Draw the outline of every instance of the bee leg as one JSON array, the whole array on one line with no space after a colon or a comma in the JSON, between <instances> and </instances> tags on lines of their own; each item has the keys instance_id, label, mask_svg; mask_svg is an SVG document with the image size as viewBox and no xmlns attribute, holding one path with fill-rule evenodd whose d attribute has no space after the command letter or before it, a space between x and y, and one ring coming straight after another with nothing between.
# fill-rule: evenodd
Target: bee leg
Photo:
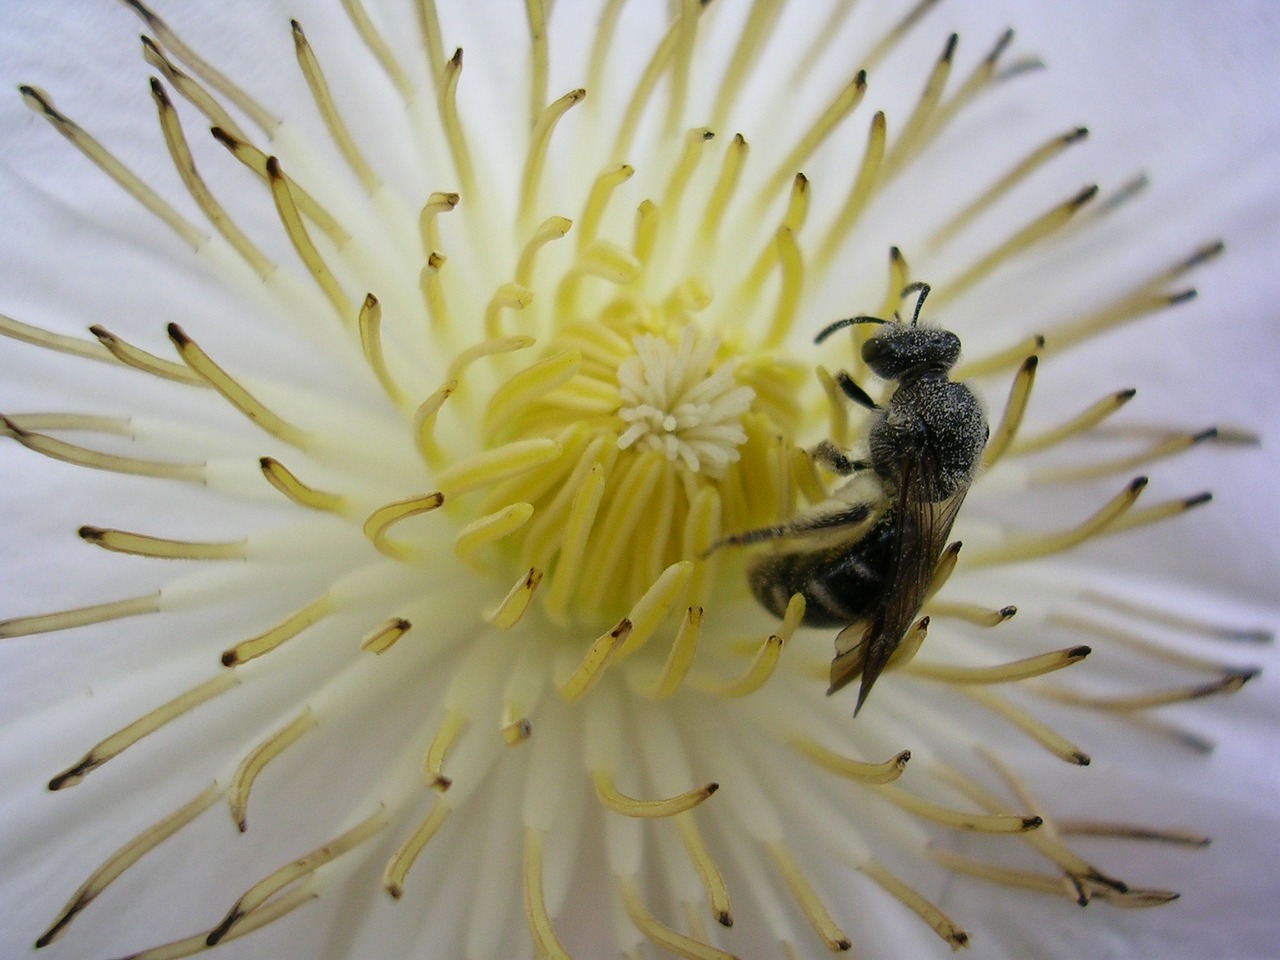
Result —
<instances>
[{"instance_id":1,"label":"bee leg","mask_svg":"<svg viewBox=\"0 0 1280 960\"><path fill-rule=\"evenodd\" d=\"M837 371L834 377L836 383L847 397L855 403L869 410L874 411L882 409L863 388L859 386L846 371Z\"/></svg>"},{"instance_id":2,"label":"bee leg","mask_svg":"<svg viewBox=\"0 0 1280 960\"><path fill-rule=\"evenodd\" d=\"M785 524L749 530L723 538L711 546L702 556L706 556L722 546L750 544L787 537L801 537L843 527L852 526L866 521L871 515L871 505L863 503L847 505L840 510L813 516L804 516Z\"/></svg>"},{"instance_id":3,"label":"bee leg","mask_svg":"<svg viewBox=\"0 0 1280 960\"><path fill-rule=\"evenodd\" d=\"M830 440L822 440L810 451L810 455L813 460L840 476L848 476L861 470L867 469L872 465L868 462L861 460L853 460L844 455Z\"/></svg>"}]
</instances>

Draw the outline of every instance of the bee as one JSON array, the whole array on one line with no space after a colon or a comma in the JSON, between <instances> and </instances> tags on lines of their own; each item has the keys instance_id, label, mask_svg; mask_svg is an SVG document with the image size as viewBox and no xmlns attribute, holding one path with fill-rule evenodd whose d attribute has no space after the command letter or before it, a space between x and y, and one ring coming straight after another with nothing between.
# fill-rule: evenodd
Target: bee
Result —
<instances>
[{"instance_id":1,"label":"bee","mask_svg":"<svg viewBox=\"0 0 1280 960\"><path fill-rule=\"evenodd\" d=\"M715 547L784 539L795 545L756 557L748 566L748 584L759 603L780 618L792 594L801 593L806 602L803 624L818 627L841 626L830 671L829 696L861 676L855 715L911 627L925 600L958 510L971 484L990 433L978 398L968 386L948 376L960 356L961 342L953 332L917 323L930 286L913 282L901 294L919 293L910 322L861 315L836 321L817 334L815 344L856 323L880 325L862 347L861 356L873 374L897 385L883 408L843 370L833 378L850 401L874 412L863 458L854 459L827 439L810 452L815 460L846 480L824 501L786 524L742 532L720 541Z\"/></svg>"}]
</instances>

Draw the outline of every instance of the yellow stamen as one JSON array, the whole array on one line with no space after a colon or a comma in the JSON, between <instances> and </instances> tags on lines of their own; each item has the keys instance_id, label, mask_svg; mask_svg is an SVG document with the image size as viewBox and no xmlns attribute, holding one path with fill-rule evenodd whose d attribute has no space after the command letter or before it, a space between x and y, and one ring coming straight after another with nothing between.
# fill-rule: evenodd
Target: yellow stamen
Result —
<instances>
[{"instance_id":1,"label":"yellow stamen","mask_svg":"<svg viewBox=\"0 0 1280 960\"><path fill-rule=\"evenodd\" d=\"M75 892L53 923L35 942L36 948L43 948L61 937L72 920L90 904L106 887L143 856L193 820L217 801L223 793L216 780L177 810L145 829L108 857Z\"/></svg>"},{"instance_id":2,"label":"yellow stamen","mask_svg":"<svg viewBox=\"0 0 1280 960\"><path fill-rule=\"evenodd\" d=\"M543 885L543 850L546 838L546 831L526 826L523 850L522 871L522 884L525 916L538 955L546 960L572 960L556 936L548 910Z\"/></svg>"},{"instance_id":3,"label":"yellow stamen","mask_svg":"<svg viewBox=\"0 0 1280 960\"><path fill-rule=\"evenodd\" d=\"M1049 699L1076 706L1119 712L1127 712L1189 701L1215 695L1235 693L1256 674L1252 669L1229 674L1213 682L1140 694L1113 696L1087 695L1061 688L1044 685L1037 687L1037 693Z\"/></svg>"},{"instance_id":4,"label":"yellow stamen","mask_svg":"<svg viewBox=\"0 0 1280 960\"><path fill-rule=\"evenodd\" d=\"M525 309L534 299L534 291L515 283L504 283L498 287L485 309L483 326L487 337L497 337L501 334L502 316L506 310L519 311Z\"/></svg>"},{"instance_id":5,"label":"yellow stamen","mask_svg":"<svg viewBox=\"0 0 1280 960\"><path fill-rule=\"evenodd\" d=\"M380 181L360 152L339 113L322 70L298 20L290 20L297 61L317 108L333 141L368 194L374 194L380 186Z\"/></svg>"},{"instance_id":6,"label":"yellow stamen","mask_svg":"<svg viewBox=\"0 0 1280 960\"><path fill-rule=\"evenodd\" d=\"M464 561L471 561L481 549L510 535L521 528L532 517L534 510L533 506L525 501L511 504L499 511L480 517L468 524L459 531L454 540L454 549L457 556Z\"/></svg>"},{"instance_id":7,"label":"yellow stamen","mask_svg":"<svg viewBox=\"0 0 1280 960\"><path fill-rule=\"evenodd\" d=\"M870 860L860 865L859 869L896 899L914 912L923 920L946 942L955 950L968 945L969 935L948 917L934 904L876 861Z\"/></svg>"},{"instance_id":8,"label":"yellow stamen","mask_svg":"<svg viewBox=\"0 0 1280 960\"><path fill-rule=\"evenodd\" d=\"M265 279L275 270L275 266L248 238L234 222L226 211L215 199L197 170L175 109L160 81L152 77L151 84L152 94L157 106L161 128L173 163L190 194L215 228L259 276Z\"/></svg>"},{"instance_id":9,"label":"yellow stamen","mask_svg":"<svg viewBox=\"0 0 1280 960\"><path fill-rule=\"evenodd\" d=\"M289 183L284 177L278 159L272 155L266 159L266 170L278 216L289 240L309 273L331 305L339 321L345 324L350 323L356 318L356 309L342 289L337 279L325 263L310 237Z\"/></svg>"},{"instance_id":10,"label":"yellow stamen","mask_svg":"<svg viewBox=\"0 0 1280 960\"><path fill-rule=\"evenodd\" d=\"M860 70L836 95L818 117L802 135L774 171L761 194L761 199L766 199L778 189L801 168L817 147L823 143L835 128L861 103L866 91L866 70Z\"/></svg>"},{"instance_id":11,"label":"yellow stamen","mask_svg":"<svg viewBox=\"0 0 1280 960\"><path fill-rule=\"evenodd\" d=\"M626 182L634 175L634 167L624 163L608 168L598 175L589 193L579 220L579 230L577 234L577 245L579 252L597 238L598 230L609 201L617 187Z\"/></svg>"},{"instance_id":12,"label":"yellow stamen","mask_svg":"<svg viewBox=\"0 0 1280 960\"><path fill-rule=\"evenodd\" d=\"M112 552L157 558L202 560L217 559L246 559L248 540L216 542L192 542L153 537L119 530L83 526L78 529L78 535L85 541Z\"/></svg>"},{"instance_id":13,"label":"yellow stamen","mask_svg":"<svg viewBox=\"0 0 1280 960\"><path fill-rule=\"evenodd\" d=\"M559 559L555 568L546 603L548 612L558 620L564 620L585 559L587 544L598 513L606 482L605 468L600 462L593 462L590 466L586 476L576 487L562 534Z\"/></svg>"},{"instance_id":14,"label":"yellow stamen","mask_svg":"<svg viewBox=\"0 0 1280 960\"><path fill-rule=\"evenodd\" d=\"M221 661L224 666L231 667L248 662L272 651L310 627L324 619L337 609L337 605L329 593L324 593L261 634L237 643L222 653Z\"/></svg>"},{"instance_id":15,"label":"yellow stamen","mask_svg":"<svg viewBox=\"0 0 1280 960\"><path fill-rule=\"evenodd\" d=\"M932 601L927 604L927 611L931 617L957 619L979 626L994 627L1011 619L1017 612L1017 608L1011 605L996 609L992 609L969 603Z\"/></svg>"},{"instance_id":16,"label":"yellow stamen","mask_svg":"<svg viewBox=\"0 0 1280 960\"><path fill-rule=\"evenodd\" d=\"M467 717L459 710L447 709L443 720L424 756L422 767L423 782L428 786L442 792L451 787L452 779L443 774L443 764L449 752L456 744L469 722Z\"/></svg>"},{"instance_id":17,"label":"yellow stamen","mask_svg":"<svg viewBox=\"0 0 1280 960\"><path fill-rule=\"evenodd\" d=\"M618 883L623 905L631 921L644 936L658 947L689 960L737 960L733 955L704 943L692 939L662 924L653 917L640 898L636 878L618 878Z\"/></svg>"},{"instance_id":18,"label":"yellow stamen","mask_svg":"<svg viewBox=\"0 0 1280 960\"><path fill-rule=\"evenodd\" d=\"M373 511L364 522L362 529L365 535L379 552L395 559L404 559L411 555L413 549L404 542L389 539L388 532L393 525L411 517L434 511L444 503L445 497L440 491L411 497L384 505Z\"/></svg>"},{"instance_id":19,"label":"yellow stamen","mask_svg":"<svg viewBox=\"0 0 1280 960\"><path fill-rule=\"evenodd\" d=\"M184 362L203 378L233 406L266 432L299 449L306 449L313 439L309 433L290 424L265 406L215 362L174 322L168 325L168 333Z\"/></svg>"},{"instance_id":20,"label":"yellow stamen","mask_svg":"<svg viewBox=\"0 0 1280 960\"><path fill-rule=\"evenodd\" d=\"M752 662L740 676L731 680L720 682L694 677L690 681L697 689L710 695L726 698L737 698L746 696L760 689L771 677L777 665L784 643L781 637L775 634L770 636L760 645Z\"/></svg>"},{"instance_id":21,"label":"yellow stamen","mask_svg":"<svg viewBox=\"0 0 1280 960\"><path fill-rule=\"evenodd\" d=\"M970 564L981 565L1000 564L1042 557L1063 551L1080 544L1106 530L1130 509L1147 483L1147 477L1138 477L1127 485L1125 489L1091 517L1075 528L1054 534L1026 534L1009 536L1003 544L973 551L968 558Z\"/></svg>"},{"instance_id":22,"label":"yellow stamen","mask_svg":"<svg viewBox=\"0 0 1280 960\"><path fill-rule=\"evenodd\" d=\"M81 626L156 612L160 609L161 592L155 593L51 613L20 617L0 621L0 639L67 630Z\"/></svg>"},{"instance_id":23,"label":"yellow stamen","mask_svg":"<svg viewBox=\"0 0 1280 960\"><path fill-rule=\"evenodd\" d=\"M618 652L619 657L631 656L647 642L672 610L686 594L694 563L686 560L677 562L667 567L633 606L627 617L632 626L629 636Z\"/></svg>"},{"instance_id":24,"label":"yellow stamen","mask_svg":"<svg viewBox=\"0 0 1280 960\"><path fill-rule=\"evenodd\" d=\"M642 73L633 86L631 96L621 120L610 157L615 162L621 162L629 151L643 111L658 81L668 65L676 48L681 26L677 18L668 29L655 49Z\"/></svg>"},{"instance_id":25,"label":"yellow stamen","mask_svg":"<svg viewBox=\"0 0 1280 960\"><path fill-rule=\"evenodd\" d=\"M300 714L287 724L269 735L246 755L237 768L226 791L231 818L241 832L247 831L247 804L253 783L268 763L309 730L316 726L317 722L310 707L306 707Z\"/></svg>"},{"instance_id":26,"label":"yellow stamen","mask_svg":"<svg viewBox=\"0 0 1280 960\"><path fill-rule=\"evenodd\" d=\"M659 800L638 800L622 793L615 786L612 772L608 770L594 770L592 775L597 797L605 808L625 816L640 818L666 818L696 807L718 790L719 785L713 782L671 797Z\"/></svg>"},{"instance_id":27,"label":"yellow stamen","mask_svg":"<svg viewBox=\"0 0 1280 960\"><path fill-rule=\"evenodd\" d=\"M372 294L367 294L358 314L358 328L362 351L368 364L389 398L397 404L404 404L404 395L395 382L386 364L380 332L381 328L382 309L379 300Z\"/></svg>"},{"instance_id":28,"label":"yellow stamen","mask_svg":"<svg viewBox=\"0 0 1280 960\"><path fill-rule=\"evenodd\" d=\"M531 122L535 122L542 110L546 101L549 64L549 53L546 29L548 12L545 0L525 0L525 8L530 37L530 112Z\"/></svg>"},{"instance_id":29,"label":"yellow stamen","mask_svg":"<svg viewBox=\"0 0 1280 960\"><path fill-rule=\"evenodd\" d=\"M562 446L555 440L544 437L527 440L517 441L472 455L439 472L437 480L444 496L451 498L463 493L524 473L558 458L562 452Z\"/></svg>"},{"instance_id":30,"label":"yellow stamen","mask_svg":"<svg viewBox=\"0 0 1280 960\"><path fill-rule=\"evenodd\" d=\"M128 343L99 325L92 325L89 330L115 359L127 365L161 378L191 386L210 387L208 381L186 365L159 357Z\"/></svg>"},{"instance_id":31,"label":"yellow stamen","mask_svg":"<svg viewBox=\"0 0 1280 960\"><path fill-rule=\"evenodd\" d=\"M741 134L735 134L726 149L719 174L711 189L698 232L700 242L706 247L713 245L727 208L740 180L748 151L748 144Z\"/></svg>"},{"instance_id":32,"label":"yellow stamen","mask_svg":"<svg viewBox=\"0 0 1280 960\"><path fill-rule=\"evenodd\" d=\"M951 34L940 57L935 63L921 95L885 161L886 171L891 176L904 165L908 157L915 153L928 139L925 135L942 97L952 66L953 58L959 35Z\"/></svg>"},{"instance_id":33,"label":"yellow stamen","mask_svg":"<svg viewBox=\"0 0 1280 960\"><path fill-rule=\"evenodd\" d=\"M1217 438L1218 432L1216 427L1190 433L1173 435L1158 441L1147 449L1132 455L1091 464L1069 467L1046 468L1032 472L1031 483L1070 483L1100 478L1116 473L1127 472L1137 467L1144 467L1153 462L1176 455L1191 447Z\"/></svg>"},{"instance_id":34,"label":"yellow stamen","mask_svg":"<svg viewBox=\"0 0 1280 960\"><path fill-rule=\"evenodd\" d=\"M626 640L632 629L630 621L624 618L613 629L597 638L591 645L579 664L568 677L557 683L558 690L563 699L569 702L576 701L586 694L598 681Z\"/></svg>"},{"instance_id":35,"label":"yellow stamen","mask_svg":"<svg viewBox=\"0 0 1280 960\"><path fill-rule=\"evenodd\" d=\"M447 381L458 381L472 364L482 358L526 349L535 343L534 337L519 335L487 339L458 353L450 363L447 374Z\"/></svg>"},{"instance_id":36,"label":"yellow stamen","mask_svg":"<svg viewBox=\"0 0 1280 960\"><path fill-rule=\"evenodd\" d=\"M794 737L790 742L792 747L819 766L838 775L858 782L878 784L892 783L901 776L911 755L910 750L905 750L886 760L879 763L855 760L824 748L815 741L806 737Z\"/></svg>"},{"instance_id":37,"label":"yellow stamen","mask_svg":"<svg viewBox=\"0 0 1280 960\"><path fill-rule=\"evenodd\" d=\"M345 496L316 489L305 484L275 459L265 456L259 460L261 470L269 483L295 504L313 509L347 516L353 506Z\"/></svg>"},{"instance_id":38,"label":"yellow stamen","mask_svg":"<svg viewBox=\"0 0 1280 960\"><path fill-rule=\"evenodd\" d=\"M461 199L459 194L450 192L434 192L428 198L419 215L419 229L423 251L433 251L442 249L438 218L440 214L452 211L457 206Z\"/></svg>"},{"instance_id":39,"label":"yellow stamen","mask_svg":"<svg viewBox=\"0 0 1280 960\"><path fill-rule=\"evenodd\" d=\"M1058 426L1032 434L1016 438L1007 453L1014 456L1029 454L1053 447L1071 438L1082 434L1096 426L1125 405L1137 394L1135 389L1124 389L1111 394L1098 401L1079 414Z\"/></svg>"},{"instance_id":40,"label":"yellow stamen","mask_svg":"<svg viewBox=\"0 0 1280 960\"><path fill-rule=\"evenodd\" d=\"M430 76L439 91L444 81L445 61L442 35L434 0L416 0L415 7L418 14L418 22L422 40L427 53Z\"/></svg>"},{"instance_id":41,"label":"yellow stamen","mask_svg":"<svg viewBox=\"0 0 1280 960\"><path fill-rule=\"evenodd\" d=\"M494 391L485 408L482 428L488 436L506 437L519 428L521 416L542 397L567 383L580 373L582 365L582 356L579 350L567 350L536 362L513 375Z\"/></svg>"},{"instance_id":42,"label":"yellow stamen","mask_svg":"<svg viewBox=\"0 0 1280 960\"><path fill-rule=\"evenodd\" d=\"M1016 834L1034 830L1042 824L1041 817L1002 813L996 814L978 814L950 809L923 799L899 787L887 784L874 787L879 794L899 808L923 819L960 830L994 834Z\"/></svg>"},{"instance_id":43,"label":"yellow stamen","mask_svg":"<svg viewBox=\"0 0 1280 960\"><path fill-rule=\"evenodd\" d=\"M851 941L836 924L790 851L781 842L771 842L763 845L787 887L811 926L832 952L846 951L851 948Z\"/></svg>"},{"instance_id":44,"label":"yellow stamen","mask_svg":"<svg viewBox=\"0 0 1280 960\"><path fill-rule=\"evenodd\" d=\"M48 790L55 791L78 785L85 776L145 737L200 705L226 692L239 684L239 677L233 672L221 672L140 717L93 746L79 761L53 777L48 784Z\"/></svg>"},{"instance_id":45,"label":"yellow stamen","mask_svg":"<svg viewBox=\"0 0 1280 960\"><path fill-rule=\"evenodd\" d=\"M185 99L189 102L209 120L211 126L221 128L239 140L249 140L248 136L235 122L231 116L197 80L180 70L162 48L147 35L140 36L143 52L143 57L146 62L161 73L162 77Z\"/></svg>"},{"instance_id":46,"label":"yellow stamen","mask_svg":"<svg viewBox=\"0 0 1280 960\"><path fill-rule=\"evenodd\" d=\"M0 314L0 335L54 351L107 363L112 362L113 356L104 350L100 344L78 338L55 333L19 321L6 315ZM173 364L184 374L190 377L190 372L180 365Z\"/></svg>"},{"instance_id":47,"label":"yellow stamen","mask_svg":"<svg viewBox=\"0 0 1280 960\"><path fill-rule=\"evenodd\" d=\"M792 229L783 226L776 233L776 248L781 271L781 280L779 296L770 325L763 342L766 348L775 348L781 344L794 325L804 287L804 263L802 254L797 244Z\"/></svg>"},{"instance_id":48,"label":"yellow stamen","mask_svg":"<svg viewBox=\"0 0 1280 960\"><path fill-rule=\"evenodd\" d=\"M457 380L449 380L436 390L421 403L415 412L414 419L414 438L416 446L423 458L434 465L439 461L441 455L434 438L435 423L440 409L457 388Z\"/></svg>"},{"instance_id":49,"label":"yellow stamen","mask_svg":"<svg viewBox=\"0 0 1280 960\"><path fill-rule=\"evenodd\" d=\"M687 610L675 637L666 661L660 672L650 685L638 691L652 699L667 699L673 696L683 682L693 662L699 637L703 611L702 606L691 606Z\"/></svg>"},{"instance_id":50,"label":"yellow stamen","mask_svg":"<svg viewBox=\"0 0 1280 960\"><path fill-rule=\"evenodd\" d=\"M998 695L978 687L967 687L961 692L1008 721L1037 743L1059 758L1076 765L1085 766L1090 763L1090 757L1074 744L1034 718L1024 710Z\"/></svg>"},{"instance_id":51,"label":"yellow stamen","mask_svg":"<svg viewBox=\"0 0 1280 960\"><path fill-rule=\"evenodd\" d=\"M434 836L452 811L442 800L437 799L429 812L412 834L392 856L385 867L382 880L383 886L393 898L398 899L403 895L404 889L403 885L407 874L426 845Z\"/></svg>"},{"instance_id":52,"label":"yellow stamen","mask_svg":"<svg viewBox=\"0 0 1280 960\"><path fill-rule=\"evenodd\" d=\"M380 655L390 649L412 626L411 622L402 618L393 617L367 634L362 639L360 645L361 650L375 654Z\"/></svg>"},{"instance_id":53,"label":"yellow stamen","mask_svg":"<svg viewBox=\"0 0 1280 960\"><path fill-rule=\"evenodd\" d=\"M44 116L61 135L147 209L165 223L192 249L200 249L208 239L204 233L191 224L95 139L57 109L48 94L36 87L24 84L18 87L24 102L31 110Z\"/></svg>"},{"instance_id":54,"label":"yellow stamen","mask_svg":"<svg viewBox=\"0 0 1280 960\"><path fill-rule=\"evenodd\" d=\"M25 429L9 417L0 414L0 423L4 428L3 433L34 452L66 463L123 474L182 480L204 484L205 480L205 465L201 463L173 463L152 461L100 452Z\"/></svg>"},{"instance_id":55,"label":"yellow stamen","mask_svg":"<svg viewBox=\"0 0 1280 960\"><path fill-rule=\"evenodd\" d=\"M407 103L413 98L413 89L406 75L385 41L376 30L359 0L340 0L353 26L370 52L375 58L395 87L403 100Z\"/></svg>"},{"instance_id":56,"label":"yellow stamen","mask_svg":"<svg viewBox=\"0 0 1280 960\"><path fill-rule=\"evenodd\" d=\"M521 182L521 191L519 221L526 224L532 214L551 136L559 120L573 107L586 98L586 89L578 88L564 95L542 109L530 135Z\"/></svg>"},{"instance_id":57,"label":"yellow stamen","mask_svg":"<svg viewBox=\"0 0 1280 960\"><path fill-rule=\"evenodd\" d=\"M1187 828L1160 829L1134 824L1088 820L1059 820L1058 825L1059 831L1065 835L1087 836L1164 843L1177 846L1202 847L1209 845L1211 840L1208 836Z\"/></svg>"},{"instance_id":58,"label":"yellow stamen","mask_svg":"<svg viewBox=\"0 0 1280 960\"><path fill-rule=\"evenodd\" d=\"M727 889L720 871L711 857L691 811L675 815L674 819L680 834L682 843L695 869L704 888L712 914L722 926L731 927L733 922L731 905Z\"/></svg>"},{"instance_id":59,"label":"yellow stamen","mask_svg":"<svg viewBox=\"0 0 1280 960\"><path fill-rule=\"evenodd\" d=\"M561 216L552 216L543 222L533 233L521 252L515 272L515 283L527 288L532 287L534 270L538 254L545 245L566 235L571 228L573 222Z\"/></svg>"},{"instance_id":60,"label":"yellow stamen","mask_svg":"<svg viewBox=\"0 0 1280 960\"><path fill-rule=\"evenodd\" d=\"M955 370L952 376L956 381L993 374L1022 363L1032 354L1037 354L1045 348L1046 338L1041 335L1031 335L1007 348L996 351L986 356L962 362Z\"/></svg>"},{"instance_id":61,"label":"yellow stamen","mask_svg":"<svg viewBox=\"0 0 1280 960\"><path fill-rule=\"evenodd\" d=\"M462 189L463 195L469 198L478 197L474 172L474 167L463 129L457 103L457 88L463 65L463 48L457 48L454 54L440 70L434 69L434 54L433 59L433 77L437 79L437 102L442 124ZM439 31L438 24L434 30L438 39ZM434 45L429 45L429 51L434 50ZM428 0L419 0L424 6Z\"/></svg>"},{"instance_id":62,"label":"yellow stamen","mask_svg":"<svg viewBox=\"0 0 1280 960\"><path fill-rule=\"evenodd\" d=\"M993 864L956 854L931 845L927 851L930 858L947 870L1017 889L1024 889L1055 896L1064 894L1062 878L1057 875L1047 874Z\"/></svg>"},{"instance_id":63,"label":"yellow stamen","mask_svg":"<svg viewBox=\"0 0 1280 960\"><path fill-rule=\"evenodd\" d=\"M518 622L530 604L534 593L543 578L543 571L537 568L530 568L527 574L521 577L495 609L485 614L484 620L500 629L508 629Z\"/></svg>"},{"instance_id":64,"label":"yellow stamen","mask_svg":"<svg viewBox=\"0 0 1280 960\"><path fill-rule=\"evenodd\" d=\"M1033 385L1039 357L1032 355L1025 359L1012 384L1007 402L999 424L990 439L983 455L982 463L983 469L988 469L1000 460L1007 451L1018 431L1022 421Z\"/></svg>"},{"instance_id":65,"label":"yellow stamen","mask_svg":"<svg viewBox=\"0 0 1280 960\"><path fill-rule=\"evenodd\" d=\"M905 670L913 676L955 684L992 684L1010 682L1039 676L1070 666L1083 660L1092 651L1086 646L1076 646L991 667L964 667L914 660Z\"/></svg>"},{"instance_id":66,"label":"yellow stamen","mask_svg":"<svg viewBox=\"0 0 1280 960\"><path fill-rule=\"evenodd\" d=\"M850 233L882 179L882 171L887 139L887 125L885 112L879 111L873 116L869 129L867 143L855 178L841 207L819 246L816 262L820 271L825 270L838 250L845 244Z\"/></svg>"}]
</instances>

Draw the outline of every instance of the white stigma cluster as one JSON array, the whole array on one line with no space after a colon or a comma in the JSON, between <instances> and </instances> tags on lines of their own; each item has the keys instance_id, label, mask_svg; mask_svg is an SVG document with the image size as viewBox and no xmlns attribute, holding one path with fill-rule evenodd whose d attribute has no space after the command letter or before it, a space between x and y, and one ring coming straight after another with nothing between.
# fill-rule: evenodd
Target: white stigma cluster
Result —
<instances>
[{"instance_id":1,"label":"white stigma cluster","mask_svg":"<svg viewBox=\"0 0 1280 960\"><path fill-rule=\"evenodd\" d=\"M738 447L747 439L740 421L754 399L754 390L736 384L731 363L712 368L718 340L700 338L692 327L685 326L677 344L655 335L640 335L633 339L635 354L619 366L617 376L622 403L617 415L628 425L618 439L619 449L637 445L661 451L672 462L681 461L692 472L704 472L712 478L722 477L727 466L739 459Z\"/></svg>"}]
</instances>

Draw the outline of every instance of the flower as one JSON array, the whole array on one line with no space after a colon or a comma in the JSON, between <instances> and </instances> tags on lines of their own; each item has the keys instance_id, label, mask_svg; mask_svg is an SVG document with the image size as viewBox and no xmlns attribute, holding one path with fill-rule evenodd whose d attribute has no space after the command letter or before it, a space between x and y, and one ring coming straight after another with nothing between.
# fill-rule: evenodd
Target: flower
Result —
<instances>
[{"instance_id":1,"label":"flower","mask_svg":"<svg viewBox=\"0 0 1280 960\"><path fill-rule=\"evenodd\" d=\"M1189 922L1105 917L1105 906L1159 906L1184 867L1115 836L1134 820L1171 845L1199 843L1164 800L1207 771L1205 713L1156 714L1149 707L1235 691L1254 675L1252 654L1212 644L1275 615L1261 534L1180 515L1207 500L1187 477L1247 470L1250 411L1227 402L1206 422L1131 413L1179 361L1147 315L1188 332L1187 291L1220 251L1212 236L1152 229L1140 185L1109 164L1101 191L1071 173L1086 137L1013 80L1038 65L1023 41L975 22L958 47L928 3L886 14L684 3L672 18L640 4L509 13L395 4L309 10L291 35L303 82L256 66L284 56L274 43L237 50L239 24L189 11L175 34L140 2L155 114L74 110L76 96L136 68L34 55L22 100L88 154L100 137L121 192L29 120L15 135L34 155L12 161L11 313L0 331L72 360L12 344L4 468L26 479L13 502L34 515L13 562L12 616L0 628L22 679L6 726L7 882L23 918L4 925L10 955L43 943L67 956L193 952L469 956L638 954L645 940L690 957L820 955L829 947L899 955L918 939L1018 954L1017 911L1057 937L1129 937L1137 953L1226 952L1218 939L1168 941ZM721 539L786 520L843 484L806 454L822 438L861 451L869 423L815 367L844 368L886 400L842 335L817 349L807 339L835 317L894 313L910 280L933 283L923 316L957 332L993 425L984 465L953 530L966 545L921 628L911 628L856 720L849 691L823 698L833 630L806 626L793 599L778 623L749 596L746 551ZM65 517L102 556L65 562L50 539ZM184 45L189 30L211 62L235 64L226 89ZM1267 903L1241 870L1222 886L1247 903ZM875 505L886 482L860 476L847 491ZM117 10L67 29L126 31ZM1224 360L1258 362L1225 332ZM1216 717L1249 722L1249 709L1225 700ZM1261 932L1229 950L1262 955ZM68 186L92 173L92 204ZM1191 550L1172 532L1201 522ZM1223 553L1209 576L1185 568ZM1069 899L1104 903L1070 916Z\"/></svg>"}]
</instances>

